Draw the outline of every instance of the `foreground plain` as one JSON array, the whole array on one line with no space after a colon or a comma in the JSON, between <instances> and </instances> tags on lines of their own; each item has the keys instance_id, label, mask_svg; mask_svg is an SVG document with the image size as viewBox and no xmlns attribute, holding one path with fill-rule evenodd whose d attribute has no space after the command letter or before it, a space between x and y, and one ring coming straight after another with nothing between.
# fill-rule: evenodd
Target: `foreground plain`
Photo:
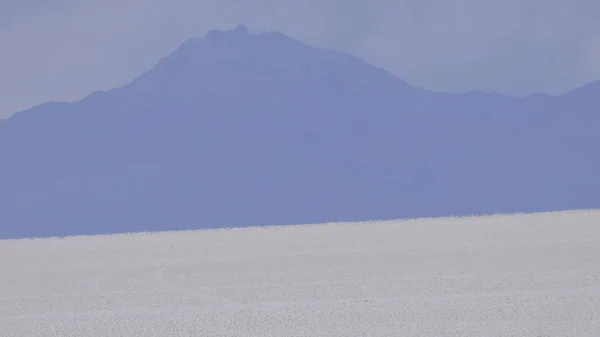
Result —
<instances>
[{"instance_id":1,"label":"foreground plain","mask_svg":"<svg viewBox=\"0 0 600 337\"><path fill-rule=\"evenodd\" d=\"M257 228L16 240L0 240L0 336L78 336L262 336L504 336L546 337L551 336L600 336L600 211L573 211L539 214Z\"/></svg>"}]
</instances>

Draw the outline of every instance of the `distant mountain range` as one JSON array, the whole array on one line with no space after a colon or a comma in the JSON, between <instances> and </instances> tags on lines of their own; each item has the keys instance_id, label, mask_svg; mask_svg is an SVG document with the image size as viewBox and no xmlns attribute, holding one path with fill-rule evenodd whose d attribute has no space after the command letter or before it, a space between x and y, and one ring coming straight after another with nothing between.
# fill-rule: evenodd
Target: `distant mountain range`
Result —
<instances>
[{"instance_id":1,"label":"distant mountain range","mask_svg":"<svg viewBox=\"0 0 600 337\"><path fill-rule=\"evenodd\" d=\"M45 103L0 122L0 238L10 238L286 224L558 210L600 207L600 82L591 83L560 96L535 95L519 98L480 92L461 94L438 93L414 87L383 70L345 53L311 47L279 33L250 34L242 25L230 31L212 31L204 38L187 41L148 72L124 86L104 92L96 92L75 103Z\"/></svg>"}]
</instances>

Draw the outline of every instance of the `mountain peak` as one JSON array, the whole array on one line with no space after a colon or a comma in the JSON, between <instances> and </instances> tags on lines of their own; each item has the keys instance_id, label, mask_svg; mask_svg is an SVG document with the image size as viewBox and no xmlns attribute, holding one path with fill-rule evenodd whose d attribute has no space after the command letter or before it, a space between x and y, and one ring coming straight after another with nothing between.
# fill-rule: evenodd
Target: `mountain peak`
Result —
<instances>
[{"instance_id":1,"label":"mountain peak","mask_svg":"<svg viewBox=\"0 0 600 337\"><path fill-rule=\"evenodd\" d=\"M209 31L206 37L209 40L232 39L241 38L246 38L251 35L247 28L244 24L238 24L234 29L230 30L213 30Z\"/></svg>"},{"instance_id":2,"label":"mountain peak","mask_svg":"<svg viewBox=\"0 0 600 337\"><path fill-rule=\"evenodd\" d=\"M201 93L213 97L217 97L224 93L233 94L235 87L246 94L250 88L269 92L282 91L285 87L290 92L295 92L298 86L305 85L313 90L318 87L334 90L358 90L362 92L377 95L386 90L398 94L402 92L412 91L413 87L384 70L376 67L346 53L312 47L278 32L250 33L245 25L241 24L231 30L212 30L203 38L194 38L187 41L174 52L163 59L152 69L132 82L128 89L138 92L153 93L171 92L177 96L197 97Z\"/></svg>"},{"instance_id":3,"label":"mountain peak","mask_svg":"<svg viewBox=\"0 0 600 337\"><path fill-rule=\"evenodd\" d=\"M238 24L234 30L234 32L235 32L243 34L249 34L247 27L243 24Z\"/></svg>"}]
</instances>

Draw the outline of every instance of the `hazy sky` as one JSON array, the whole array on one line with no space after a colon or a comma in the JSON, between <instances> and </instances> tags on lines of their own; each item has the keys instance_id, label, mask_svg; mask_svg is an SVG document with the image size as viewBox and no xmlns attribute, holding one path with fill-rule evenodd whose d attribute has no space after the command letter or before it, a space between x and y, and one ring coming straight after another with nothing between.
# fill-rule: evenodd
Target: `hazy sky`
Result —
<instances>
[{"instance_id":1,"label":"hazy sky","mask_svg":"<svg viewBox=\"0 0 600 337\"><path fill-rule=\"evenodd\" d=\"M459 92L475 89L519 95L535 92L559 93L593 80L600 79L600 0L288 0L0 0L0 118L45 101L78 99L95 90L111 88L125 83L147 70L189 37L203 37L209 29L230 29L243 22L253 32L277 30L306 43L348 51L370 62L385 68L414 85L444 91Z\"/></svg>"}]
</instances>

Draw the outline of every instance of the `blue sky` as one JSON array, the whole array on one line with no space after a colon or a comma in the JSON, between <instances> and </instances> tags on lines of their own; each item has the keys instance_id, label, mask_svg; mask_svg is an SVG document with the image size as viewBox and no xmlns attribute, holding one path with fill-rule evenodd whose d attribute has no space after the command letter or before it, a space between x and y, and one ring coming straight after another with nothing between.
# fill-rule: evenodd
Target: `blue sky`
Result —
<instances>
[{"instance_id":1,"label":"blue sky","mask_svg":"<svg viewBox=\"0 0 600 337\"><path fill-rule=\"evenodd\" d=\"M0 118L48 100L75 100L93 91L122 85L148 69L188 38L204 36L209 29L230 29L243 22L253 32L276 30L315 46L329 47L350 52L389 71L415 85L440 91L461 92L475 89L521 95L537 92L557 94L600 77L600 0L368 0L127 0L0 0Z\"/></svg>"}]
</instances>

